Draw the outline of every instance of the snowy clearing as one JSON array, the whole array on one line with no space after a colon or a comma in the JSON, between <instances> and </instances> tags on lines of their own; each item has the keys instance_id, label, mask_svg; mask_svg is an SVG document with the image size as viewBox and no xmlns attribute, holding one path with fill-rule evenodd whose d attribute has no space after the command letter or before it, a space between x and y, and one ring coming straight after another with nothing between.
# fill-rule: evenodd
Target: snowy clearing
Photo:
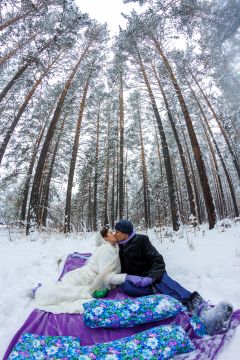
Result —
<instances>
[{"instance_id":1,"label":"snowy clearing","mask_svg":"<svg viewBox=\"0 0 240 360\"><path fill-rule=\"evenodd\" d=\"M1 309L0 316L0 337L1 341L0 352L0 358L2 358L11 339L33 309L33 305L30 297L31 289L39 283L43 283L49 280L56 280L61 272L64 261L69 253L76 251L81 252L92 251L94 247L94 233L80 234L73 234L67 237L55 232L33 233L27 238L22 230L0 228L0 267L1 277L0 286L1 296L0 305ZM240 224L231 222L231 227L225 228L218 223L214 230L209 231L205 225L195 231L186 227L182 228L179 232L170 236L165 236L167 232L172 234L171 231L154 232L153 229L147 232L154 245L164 257L169 275L173 277L191 291L197 290L207 300L216 303L222 300L230 301L233 305L235 310L240 308ZM239 358L240 348L240 329L237 328L234 338L225 348L219 359L224 360L235 360Z\"/></svg>"}]
</instances>

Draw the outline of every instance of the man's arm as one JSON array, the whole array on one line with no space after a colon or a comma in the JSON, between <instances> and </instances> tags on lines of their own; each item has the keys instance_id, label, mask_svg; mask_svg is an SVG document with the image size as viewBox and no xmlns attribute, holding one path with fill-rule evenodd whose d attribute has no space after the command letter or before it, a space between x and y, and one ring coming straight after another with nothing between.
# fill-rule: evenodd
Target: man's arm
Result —
<instances>
[{"instance_id":1,"label":"man's arm","mask_svg":"<svg viewBox=\"0 0 240 360\"><path fill-rule=\"evenodd\" d=\"M153 278L156 279L161 279L163 274L165 271L165 264L164 260L162 256L151 243L148 237L144 236L142 243L143 255L148 263L152 266L151 267L149 271L148 276Z\"/></svg>"}]
</instances>

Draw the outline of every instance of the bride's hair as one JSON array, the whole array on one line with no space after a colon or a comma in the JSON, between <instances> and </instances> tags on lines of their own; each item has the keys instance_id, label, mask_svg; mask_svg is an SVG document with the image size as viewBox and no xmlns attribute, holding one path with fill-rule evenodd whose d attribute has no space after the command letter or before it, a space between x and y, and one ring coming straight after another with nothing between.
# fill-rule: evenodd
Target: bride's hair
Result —
<instances>
[{"instance_id":1,"label":"bride's hair","mask_svg":"<svg viewBox=\"0 0 240 360\"><path fill-rule=\"evenodd\" d=\"M105 226L100 230L100 234L101 234L103 238L106 237L109 229L107 226Z\"/></svg>"}]
</instances>

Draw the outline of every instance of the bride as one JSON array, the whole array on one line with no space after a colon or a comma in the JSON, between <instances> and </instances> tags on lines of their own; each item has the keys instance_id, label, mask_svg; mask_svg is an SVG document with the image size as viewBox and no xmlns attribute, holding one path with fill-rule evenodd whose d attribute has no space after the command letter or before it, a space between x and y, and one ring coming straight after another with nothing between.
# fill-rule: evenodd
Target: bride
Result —
<instances>
[{"instance_id":1,"label":"bride","mask_svg":"<svg viewBox=\"0 0 240 360\"><path fill-rule=\"evenodd\" d=\"M126 274L121 273L121 267L119 257L119 250L116 239L111 230L105 228L96 234L96 242L97 248L89 259L86 265L66 273L60 281L56 283L42 286L37 289L35 296L35 302L38 309L54 313L83 313L83 303L92 299L92 293L96 290L111 289L117 285L122 284L125 280Z\"/></svg>"}]
</instances>

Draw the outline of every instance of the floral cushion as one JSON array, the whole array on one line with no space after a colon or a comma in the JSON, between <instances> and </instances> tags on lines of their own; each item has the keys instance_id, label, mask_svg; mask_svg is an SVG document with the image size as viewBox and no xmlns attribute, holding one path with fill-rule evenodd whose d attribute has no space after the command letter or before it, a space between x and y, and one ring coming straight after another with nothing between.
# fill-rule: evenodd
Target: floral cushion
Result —
<instances>
[{"instance_id":1,"label":"floral cushion","mask_svg":"<svg viewBox=\"0 0 240 360\"><path fill-rule=\"evenodd\" d=\"M181 326L175 325L168 325L164 326L159 326L134 335L107 343L99 344L92 346L85 346L81 347L81 351L78 360L131 360L135 359L140 360L157 360L168 359L177 354L189 352L194 350L194 347L191 341Z\"/></svg>"},{"instance_id":2,"label":"floral cushion","mask_svg":"<svg viewBox=\"0 0 240 360\"><path fill-rule=\"evenodd\" d=\"M174 316L178 313L187 309L177 300L167 295L151 295L133 299L129 298L117 301L115 300L93 300L83 304L84 310L84 321L86 325L92 328L105 327L107 328L130 327L137 325L156 321Z\"/></svg>"},{"instance_id":3,"label":"floral cushion","mask_svg":"<svg viewBox=\"0 0 240 360\"><path fill-rule=\"evenodd\" d=\"M15 346L8 359L23 360L57 359L86 360L130 360L134 359L143 360L155 360L168 359L176 354L189 352L195 349L193 344L183 329L178 325L167 325L153 328L145 331L122 339L116 340L106 343L80 347L79 339L71 336L43 336L26 333L22 334L18 342Z\"/></svg>"},{"instance_id":4,"label":"floral cushion","mask_svg":"<svg viewBox=\"0 0 240 360\"><path fill-rule=\"evenodd\" d=\"M77 360L79 356L80 352L80 342L78 338L69 336L44 336L27 333L23 333L11 353L8 360L27 360L58 359L66 359Z\"/></svg>"}]
</instances>

